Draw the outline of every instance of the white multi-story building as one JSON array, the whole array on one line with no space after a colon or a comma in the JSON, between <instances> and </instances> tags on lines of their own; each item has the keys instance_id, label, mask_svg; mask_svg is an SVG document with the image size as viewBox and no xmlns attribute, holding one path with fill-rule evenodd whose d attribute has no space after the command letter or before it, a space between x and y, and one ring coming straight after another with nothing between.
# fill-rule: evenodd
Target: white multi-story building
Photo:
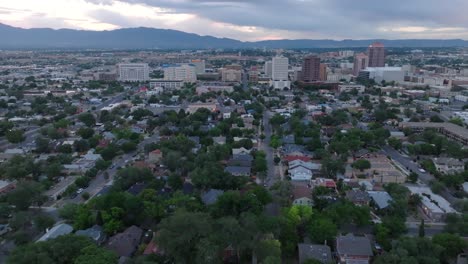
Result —
<instances>
[{"instance_id":1,"label":"white multi-story building","mask_svg":"<svg viewBox=\"0 0 468 264\"><path fill-rule=\"evenodd\" d=\"M343 50L338 52L340 57L350 57L354 56L354 51L350 50Z\"/></svg>"},{"instance_id":2,"label":"white multi-story building","mask_svg":"<svg viewBox=\"0 0 468 264\"><path fill-rule=\"evenodd\" d=\"M288 76L289 61L288 58L281 56L277 56L272 59L272 86L276 89L282 89L286 88L289 89L290 87L290 82Z\"/></svg>"},{"instance_id":3,"label":"white multi-story building","mask_svg":"<svg viewBox=\"0 0 468 264\"><path fill-rule=\"evenodd\" d=\"M153 89L160 87L164 88L166 90L176 90L182 88L184 84L184 81L180 80L169 80L159 79L155 79L150 81L150 88Z\"/></svg>"},{"instance_id":4,"label":"white multi-story building","mask_svg":"<svg viewBox=\"0 0 468 264\"><path fill-rule=\"evenodd\" d=\"M122 64L118 64L119 78L120 81L128 81L132 82L145 81L149 80L149 68L148 64L144 63L120 63Z\"/></svg>"},{"instance_id":5,"label":"white multi-story building","mask_svg":"<svg viewBox=\"0 0 468 264\"><path fill-rule=\"evenodd\" d=\"M280 56L279 56L272 58L272 79L278 81L282 80L280 81L288 80L288 70L289 62L288 58Z\"/></svg>"},{"instance_id":6,"label":"white multi-story building","mask_svg":"<svg viewBox=\"0 0 468 264\"><path fill-rule=\"evenodd\" d=\"M187 82L196 82L197 80L196 71L195 66L188 64L181 64L183 65L176 66L172 66L164 68L164 79L167 80L181 80Z\"/></svg>"}]
</instances>

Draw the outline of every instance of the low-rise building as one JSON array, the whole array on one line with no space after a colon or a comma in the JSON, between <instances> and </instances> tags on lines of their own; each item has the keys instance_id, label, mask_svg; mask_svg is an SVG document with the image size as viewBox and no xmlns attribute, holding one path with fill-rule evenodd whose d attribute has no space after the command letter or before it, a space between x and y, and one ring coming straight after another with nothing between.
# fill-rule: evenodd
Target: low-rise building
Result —
<instances>
[{"instance_id":1,"label":"low-rise building","mask_svg":"<svg viewBox=\"0 0 468 264\"><path fill-rule=\"evenodd\" d=\"M438 158L433 158L432 160L437 170L438 171L444 174L451 174L460 173L464 171L465 169L465 163L457 159L444 157L440 157Z\"/></svg>"},{"instance_id":2,"label":"low-rise building","mask_svg":"<svg viewBox=\"0 0 468 264\"><path fill-rule=\"evenodd\" d=\"M412 195L419 195L421 198L421 203L420 207L426 216L430 217L434 221L442 221L448 213L457 213L457 211L451 207L450 203L442 197L440 195L434 194L430 188L426 186L407 186L410 191Z\"/></svg>"}]
</instances>

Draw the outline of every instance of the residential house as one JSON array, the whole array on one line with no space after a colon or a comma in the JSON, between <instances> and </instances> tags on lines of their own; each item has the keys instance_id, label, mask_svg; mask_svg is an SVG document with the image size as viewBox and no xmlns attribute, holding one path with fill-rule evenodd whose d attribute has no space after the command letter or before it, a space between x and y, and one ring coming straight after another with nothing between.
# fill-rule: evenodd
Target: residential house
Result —
<instances>
[{"instance_id":1,"label":"residential house","mask_svg":"<svg viewBox=\"0 0 468 264\"><path fill-rule=\"evenodd\" d=\"M232 154L235 155L246 154L250 154L251 152L251 150L249 150L243 147L239 148L233 148L232 150Z\"/></svg>"},{"instance_id":2,"label":"residential house","mask_svg":"<svg viewBox=\"0 0 468 264\"><path fill-rule=\"evenodd\" d=\"M134 196L137 196L139 194L146 188L147 184L143 183L136 183L132 185L126 192Z\"/></svg>"},{"instance_id":3,"label":"residential house","mask_svg":"<svg viewBox=\"0 0 468 264\"><path fill-rule=\"evenodd\" d=\"M162 160L163 156L162 151L158 149L151 151L148 155L148 162L153 163L158 163Z\"/></svg>"},{"instance_id":4,"label":"residential house","mask_svg":"<svg viewBox=\"0 0 468 264\"><path fill-rule=\"evenodd\" d=\"M4 180L0 180L0 195L6 194L7 193L15 189L16 187L16 182L6 181Z\"/></svg>"},{"instance_id":5,"label":"residential house","mask_svg":"<svg viewBox=\"0 0 468 264\"><path fill-rule=\"evenodd\" d=\"M312 189L316 187L323 187L334 190L336 191L337 185L336 187L336 183L333 179L323 178L316 178L312 180L311 179L311 183Z\"/></svg>"},{"instance_id":6,"label":"residential house","mask_svg":"<svg viewBox=\"0 0 468 264\"><path fill-rule=\"evenodd\" d=\"M237 161L250 162L250 164L253 160L253 157L249 154L234 154L230 160L233 161Z\"/></svg>"},{"instance_id":7,"label":"residential house","mask_svg":"<svg viewBox=\"0 0 468 264\"><path fill-rule=\"evenodd\" d=\"M0 224L0 236L2 236L7 233L11 231L12 230L9 226L9 224Z\"/></svg>"},{"instance_id":8,"label":"residential house","mask_svg":"<svg viewBox=\"0 0 468 264\"><path fill-rule=\"evenodd\" d=\"M120 257L131 257L137 249L140 244L141 238L143 234L143 230L134 225L127 228L124 232L116 234L110 238L105 247L113 251Z\"/></svg>"},{"instance_id":9,"label":"residential house","mask_svg":"<svg viewBox=\"0 0 468 264\"><path fill-rule=\"evenodd\" d=\"M465 166L464 162L461 161L453 158L439 157L440 158L435 158L432 160L437 170L438 171L444 174L451 174L460 173L464 171L465 170Z\"/></svg>"},{"instance_id":10,"label":"residential house","mask_svg":"<svg viewBox=\"0 0 468 264\"><path fill-rule=\"evenodd\" d=\"M320 262L320 263L327 264L333 263L332 259L332 255L330 247L326 245L322 245L312 244L300 243L302 244L298 244L299 264L303 264L304 263L308 260L316 260Z\"/></svg>"},{"instance_id":11,"label":"residential house","mask_svg":"<svg viewBox=\"0 0 468 264\"><path fill-rule=\"evenodd\" d=\"M218 136L220 137L213 137L213 140L214 144L222 145L226 144L226 137L222 136Z\"/></svg>"},{"instance_id":12,"label":"residential house","mask_svg":"<svg viewBox=\"0 0 468 264\"><path fill-rule=\"evenodd\" d=\"M214 189L210 189L210 190L201 196L201 198L202 200L205 205L210 205L216 203L218 197L225 193L223 192L225 191Z\"/></svg>"},{"instance_id":13,"label":"residential house","mask_svg":"<svg viewBox=\"0 0 468 264\"><path fill-rule=\"evenodd\" d=\"M75 233L76 235L85 236L91 238L96 244L100 245L104 243L104 242L107 238L106 234L104 232L102 227L98 225L95 225L87 229L81 230L76 231Z\"/></svg>"},{"instance_id":14,"label":"residential house","mask_svg":"<svg viewBox=\"0 0 468 264\"><path fill-rule=\"evenodd\" d=\"M375 208L378 210L381 210L387 208L393 200L391 196L385 191L367 191L368 194L371 200L370 204Z\"/></svg>"},{"instance_id":15,"label":"residential house","mask_svg":"<svg viewBox=\"0 0 468 264\"><path fill-rule=\"evenodd\" d=\"M251 167L233 166L227 166L224 171L229 173L233 175L234 176L250 176L251 174Z\"/></svg>"},{"instance_id":16,"label":"residential house","mask_svg":"<svg viewBox=\"0 0 468 264\"><path fill-rule=\"evenodd\" d=\"M312 196L312 192L308 185L307 184L295 183L293 185L293 192L292 190L293 196L293 205L303 205L312 206L313 204Z\"/></svg>"},{"instance_id":17,"label":"residential house","mask_svg":"<svg viewBox=\"0 0 468 264\"><path fill-rule=\"evenodd\" d=\"M49 230L47 230L45 234L39 238L36 242L38 242L47 241L47 240L56 238L60 236L69 234L73 231L73 227L67 224L61 223L63 224L59 224L53 227Z\"/></svg>"},{"instance_id":18,"label":"residential house","mask_svg":"<svg viewBox=\"0 0 468 264\"><path fill-rule=\"evenodd\" d=\"M369 204L370 200L369 194L367 192L359 190L348 190L350 191L346 191L346 199L357 205L363 206Z\"/></svg>"},{"instance_id":19,"label":"residential house","mask_svg":"<svg viewBox=\"0 0 468 264\"><path fill-rule=\"evenodd\" d=\"M369 264L373 254L371 242L366 236L356 236L353 234L348 234L346 235L342 235L337 237L336 242L336 252L338 260L338 263L345 264L354 263L363 264Z\"/></svg>"}]
</instances>

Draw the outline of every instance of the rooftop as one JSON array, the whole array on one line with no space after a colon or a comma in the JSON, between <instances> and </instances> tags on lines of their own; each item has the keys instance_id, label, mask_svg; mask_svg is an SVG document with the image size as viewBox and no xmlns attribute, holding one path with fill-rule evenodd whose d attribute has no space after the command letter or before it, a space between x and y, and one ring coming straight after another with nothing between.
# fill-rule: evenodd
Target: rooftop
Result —
<instances>
[{"instance_id":1,"label":"rooftop","mask_svg":"<svg viewBox=\"0 0 468 264\"><path fill-rule=\"evenodd\" d=\"M412 194L419 194L422 199L422 204L430 210L435 213L456 213L457 211L451 207L450 203L442 197L436 194L434 194L430 188L426 186L407 186L409 190L410 190Z\"/></svg>"}]
</instances>

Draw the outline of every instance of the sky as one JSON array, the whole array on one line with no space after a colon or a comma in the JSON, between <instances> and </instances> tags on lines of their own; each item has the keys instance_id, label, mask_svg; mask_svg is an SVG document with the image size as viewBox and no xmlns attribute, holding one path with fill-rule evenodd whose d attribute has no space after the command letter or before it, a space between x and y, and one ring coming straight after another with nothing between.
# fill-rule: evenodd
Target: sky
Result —
<instances>
[{"instance_id":1,"label":"sky","mask_svg":"<svg viewBox=\"0 0 468 264\"><path fill-rule=\"evenodd\" d=\"M94 30L108 30L132 27L147 27L173 29L197 34L231 38L247 41L274 39L361 39L380 38L393 39L416 38L457 38L468 39L468 19L465 13L468 8L468 0L254 0L233 0L229 1L213 0L35 0L0 0L0 23L26 28L48 27L56 29L63 28Z\"/></svg>"}]
</instances>

